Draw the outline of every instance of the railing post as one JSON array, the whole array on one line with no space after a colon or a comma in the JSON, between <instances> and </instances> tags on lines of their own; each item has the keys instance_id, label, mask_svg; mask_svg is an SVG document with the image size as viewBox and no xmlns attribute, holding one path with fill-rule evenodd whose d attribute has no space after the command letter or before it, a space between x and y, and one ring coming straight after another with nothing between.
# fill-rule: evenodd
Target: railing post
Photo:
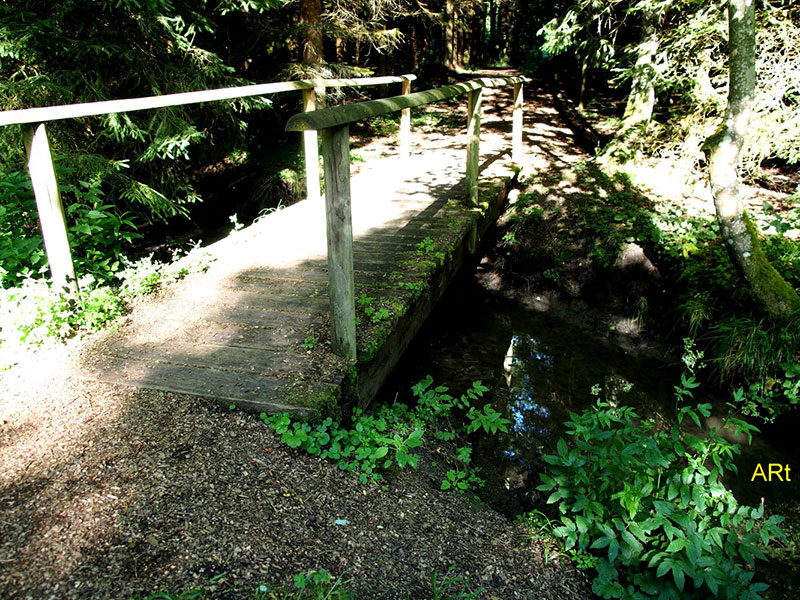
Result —
<instances>
[{"instance_id":1,"label":"railing post","mask_svg":"<svg viewBox=\"0 0 800 600\"><path fill-rule=\"evenodd\" d=\"M306 177L307 197L308 200L318 200L320 197L320 184L319 161L318 136L316 130L305 130L303 134ZM308 112L316 109L316 88L302 89L303 101L303 111Z\"/></svg>"},{"instance_id":2,"label":"railing post","mask_svg":"<svg viewBox=\"0 0 800 600\"><path fill-rule=\"evenodd\" d=\"M467 204L474 207L478 202L478 184L480 148L479 150L482 92L482 88L469 91L468 104L467 149L466 183L467 187Z\"/></svg>"},{"instance_id":3,"label":"railing post","mask_svg":"<svg viewBox=\"0 0 800 600\"><path fill-rule=\"evenodd\" d=\"M329 284L332 350L337 355L353 362L356 358L356 324L350 184L349 135L349 124L344 124L321 130L324 165L328 256Z\"/></svg>"},{"instance_id":4,"label":"railing post","mask_svg":"<svg viewBox=\"0 0 800 600\"><path fill-rule=\"evenodd\" d=\"M40 123L33 125L24 125L23 134L28 161L28 168L31 179L41 225L44 243L52 276L54 290L62 291L66 290L77 295L78 289L68 238L65 218L51 152L44 123Z\"/></svg>"},{"instance_id":5,"label":"railing post","mask_svg":"<svg viewBox=\"0 0 800 600\"><path fill-rule=\"evenodd\" d=\"M512 129L512 164L516 167L521 166L523 145L522 143L523 123L523 82L514 83L513 106Z\"/></svg>"},{"instance_id":6,"label":"railing post","mask_svg":"<svg viewBox=\"0 0 800 600\"><path fill-rule=\"evenodd\" d=\"M399 137L399 153L401 157L406 158L410 156L411 149L410 108L401 109L401 115ZM402 96L410 94L411 86L411 80L407 77L403 77L401 92Z\"/></svg>"}]
</instances>

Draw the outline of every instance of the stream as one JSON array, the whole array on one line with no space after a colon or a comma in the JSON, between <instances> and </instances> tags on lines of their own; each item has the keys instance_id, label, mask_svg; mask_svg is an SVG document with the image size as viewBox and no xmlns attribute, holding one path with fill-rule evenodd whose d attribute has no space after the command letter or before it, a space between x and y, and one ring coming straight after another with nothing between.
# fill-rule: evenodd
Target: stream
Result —
<instances>
[{"instance_id":1,"label":"stream","mask_svg":"<svg viewBox=\"0 0 800 600\"><path fill-rule=\"evenodd\" d=\"M545 501L535 489L542 466L541 454L551 452L564 432L563 422L569 419L569 412L578 412L595 404L592 387L600 385L602 398L632 406L640 416L662 422L670 419L675 407L673 386L680 382L680 356L667 359L655 351L640 352L628 345L626 350L614 341L618 336L598 335L598 327L585 328L585 315L570 315L570 311L538 311L524 306L482 286L478 278L466 274L454 282L377 396L377 402L411 401L410 387L430 373L436 385L447 385L454 394L462 394L474 380L480 380L491 389L484 398L513 423L508 434L479 441L474 455L487 486L479 493L482 500L510 518L543 505ZM738 475L732 474L726 481L741 502L755 507L762 499L777 512L796 514L800 463L795 433L800 422L795 414L763 427L749 448L746 444L737 460ZM790 465L792 482L770 482L750 481L758 462L767 470L769 463ZM701 385L695 399L713 404L714 412L707 425L718 424L727 399L709 385Z\"/></svg>"}]
</instances>

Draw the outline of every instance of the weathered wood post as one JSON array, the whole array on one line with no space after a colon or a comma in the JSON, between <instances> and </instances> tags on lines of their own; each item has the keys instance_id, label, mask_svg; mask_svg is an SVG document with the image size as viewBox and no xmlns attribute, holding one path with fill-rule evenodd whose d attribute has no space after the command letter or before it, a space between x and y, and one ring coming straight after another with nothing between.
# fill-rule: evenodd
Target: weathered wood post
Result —
<instances>
[{"instance_id":1,"label":"weathered wood post","mask_svg":"<svg viewBox=\"0 0 800 600\"><path fill-rule=\"evenodd\" d=\"M469 91L468 104L467 149L466 181L467 189L467 203L471 206L476 206L478 202L478 186L480 147L479 149L482 94L482 88Z\"/></svg>"},{"instance_id":2,"label":"weathered wood post","mask_svg":"<svg viewBox=\"0 0 800 600\"><path fill-rule=\"evenodd\" d=\"M51 152L44 123L23 126L23 135L28 161L28 168L36 201L46 251L53 281L53 289L77 295L78 289L67 233L65 218Z\"/></svg>"},{"instance_id":3,"label":"weathered wood post","mask_svg":"<svg viewBox=\"0 0 800 600\"><path fill-rule=\"evenodd\" d=\"M400 129L399 134L399 153L401 157L406 158L410 156L411 149L410 108L401 109ZM402 76L401 95L409 95L411 88L411 81L410 77Z\"/></svg>"},{"instance_id":4,"label":"weathered wood post","mask_svg":"<svg viewBox=\"0 0 800 600\"><path fill-rule=\"evenodd\" d=\"M522 137L523 133L523 82L514 83L513 104L512 129L512 164L516 167L521 166L523 147Z\"/></svg>"},{"instance_id":5,"label":"weathered wood post","mask_svg":"<svg viewBox=\"0 0 800 600\"><path fill-rule=\"evenodd\" d=\"M303 133L306 179L307 195L307 200L318 200L320 196L319 154L318 145L318 136L316 130L305 130ZM305 113L316 109L317 99L316 88L302 89L303 101L303 109Z\"/></svg>"},{"instance_id":6,"label":"weathered wood post","mask_svg":"<svg viewBox=\"0 0 800 600\"><path fill-rule=\"evenodd\" d=\"M332 349L334 353L353 362L356 358L356 330L352 227L351 214L349 141L349 123L321 130L324 165L328 259Z\"/></svg>"}]
</instances>

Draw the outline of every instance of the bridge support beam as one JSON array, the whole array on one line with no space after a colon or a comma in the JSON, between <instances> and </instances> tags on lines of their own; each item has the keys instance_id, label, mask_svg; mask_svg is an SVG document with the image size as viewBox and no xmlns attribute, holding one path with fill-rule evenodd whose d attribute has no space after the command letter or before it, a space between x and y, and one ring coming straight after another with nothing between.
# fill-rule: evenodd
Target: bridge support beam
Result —
<instances>
[{"instance_id":1,"label":"bridge support beam","mask_svg":"<svg viewBox=\"0 0 800 600\"><path fill-rule=\"evenodd\" d=\"M337 355L352 361L356 361L356 329L352 223L351 218L351 209L349 143L349 123L321 130L322 145L324 164L330 305L332 351Z\"/></svg>"},{"instance_id":2,"label":"bridge support beam","mask_svg":"<svg viewBox=\"0 0 800 600\"><path fill-rule=\"evenodd\" d=\"M319 161L318 136L316 130L307 130L303 132L306 179L307 199L312 201L320 199L320 184ZM317 92L316 88L302 89L303 107L304 112L316 110L317 100Z\"/></svg>"},{"instance_id":3,"label":"bridge support beam","mask_svg":"<svg viewBox=\"0 0 800 600\"><path fill-rule=\"evenodd\" d=\"M521 166L523 147L523 141L522 137L523 131L523 83L514 83L512 124L512 163L516 168Z\"/></svg>"},{"instance_id":4,"label":"bridge support beam","mask_svg":"<svg viewBox=\"0 0 800 600\"><path fill-rule=\"evenodd\" d=\"M31 179L44 242L52 277L54 291L77 294L78 286L68 239L65 217L51 152L44 123L23 126L23 135L28 161L28 168Z\"/></svg>"},{"instance_id":5,"label":"bridge support beam","mask_svg":"<svg viewBox=\"0 0 800 600\"><path fill-rule=\"evenodd\" d=\"M481 109L482 99L482 88L469 91L468 100L467 150L466 180L467 192L467 204L470 206L477 206L478 202L478 184L480 161L480 150L479 146L480 140Z\"/></svg>"},{"instance_id":6,"label":"bridge support beam","mask_svg":"<svg viewBox=\"0 0 800 600\"><path fill-rule=\"evenodd\" d=\"M411 148L411 127L410 108L405 108L401 110L400 128L398 137L399 143L399 154L402 158L406 158L410 156ZM410 94L411 86L411 80L407 77L403 77L401 95L406 95Z\"/></svg>"}]
</instances>

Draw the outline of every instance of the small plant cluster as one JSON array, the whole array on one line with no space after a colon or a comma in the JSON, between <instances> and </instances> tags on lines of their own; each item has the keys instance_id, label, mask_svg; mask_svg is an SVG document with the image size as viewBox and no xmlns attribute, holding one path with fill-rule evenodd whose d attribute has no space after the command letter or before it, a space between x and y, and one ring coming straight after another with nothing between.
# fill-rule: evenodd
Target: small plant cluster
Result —
<instances>
[{"instance_id":1,"label":"small plant cluster","mask_svg":"<svg viewBox=\"0 0 800 600\"><path fill-rule=\"evenodd\" d=\"M774 421L777 417L796 405L800 404L800 365L796 362L779 364L783 374L777 378L767 377L764 382L751 383L746 389L740 388L734 391L733 402L745 416L757 416L769 422Z\"/></svg>"},{"instance_id":2,"label":"small plant cluster","mask_svg":"<svg viewBox=\"0 0 800 600\"><path fill-rule=\"evenodd\" d=\"M306 336L301 344L301 348L304 350L309 351L313 349L319 343L319 339L312 335L308 335L310 336Z\"/></svg>"},{"instance_id":3,"label":"small plant cluster","mask_svg":"<svg viewBox=\"0 0 800 600\"><path fill-rule=\"evenodd\" d=\"M545 564L566 555L579 570L595 569L598 558L577 546L568 550L564 549L562 540L554 535L553 530L557 525L541 511L534 510L517 517L518 521L522 522L529 533L529 539L540 542L543 551Z\"/></svg>"},{"instance_id":4,"label":"small plant cluster","mask_svg":"<svg viewBox=\"0 0 800 600\"><path fill-rule=\"evenodd\" d=\"M262 414L261 419L281 437L281 441L291 447L301 449L313 455L336 461L340 469L353 473L364 484L382 481L384 472L392 468L417 468L419 456L414 450L423 445L426 429L433 428L434 438L444 441L451 441L480 429L490 434L507 431L507 426L510 422L487 403L481 410L472 405L489 390L478 380L460 397L451 397L446 386L433 386L433 379L429 376L411 388L418 403L413 409L399 403L378 407L374 414L367 414L359 409L354 410L352 427L348 430L329 417L315 425L302 421L293 421L286 412L270 416ZM464 446L456 450L457 467L449 470L441 486L444 490L452 488L462 492L481 486L483 482L470 465L471 448ZM464 415L464 424L456 427L452 421L456 411Z\"/></svg>"},{"instance_id":5,"label":"small plant cluster","mask_svg":"<svg viewBox=\"0 0 800 600\"><path fill-rule=\"evenodd\" d=\"M198 247L194 247L182 257L178 251L173 254L173 261L169 263L156 262L149 256L132 263L122 259L124 268L116 274L120 285L114 286L90 276L85 276L79 281L80 293L75 297L54 293L46 280L27 279L18 287L0 290L0 346L8 343L39 344L48 339L64 340L79 331L96 331L125 314L129 303L135 299L154 293L162 286L180 279L189 274L207 269L211 259L207 253Z\"/></svg>"},{"instance_id":6,"label":"small plant cluster","mask_svg":"<svg viewBox=\"0 0 800 600\"><path fill-rule=\"evenodd\" d=\"M432 257L441 262L445 260L445 254L441 251L436 251L434 241L430 236L426 237L415 245L416 249L416 254L421 257L428 256Z\"/></svg>"},{"instance_id":7,"label":"small plant cluster","mask_svg":"<svg viewBox=\"0 0 800 600\"><path fill-rule=\"evenodd\" d=\"M763 519L764 507L741 506L721 481L726 471L737 471L733 458L741 449L721 436L720 430L729 426L751 438L754 426L730 417L720 429L711 428L705 440L681 431L680 424L688 417L700 428L700 417L710 416L710 404L690 405L693 391L698 385L690 359L680 385L676 387L676 420L670 427L658 431L651 420L643 420L630 408L598 400L593 408L572 416L566 425L573 442L571 449L563 438L557 444L557 454L542 457L548 464L539 489L551 493L547 503L558 503L560 523L552 532L564 541L565 549L578 548L598 554L593 591L605 598L696 598L719 597L756 599L769 586L752 582L753 572L745 566L765 557L762 547L775 538L783 539L780 515Z\"/></svg>"},{"instance_id":8,"label":"small plant cluster","mask_svg":"<svg viewBox=\"0 0 800 600\"><path fill-rule=\"evenodd\" d=\"M362 293L356 301L358 306L369 321L374 324L390 319L392 315L388 308L377 303L375 298L367 295L366 293Z\"/></svg>"},{"instance_id":9,"label":"small plant cluster","mask_svg":"<svg viewBox=\"0 0 800 600\"><path fill-rule=\"evenodd\" d=\"M248 598L252 600L353 600L357 597L348 589L349 580L345 580L343 575L334 579L327 569L318 569L292 575L292 584L288 586L280 586L264 584L259 585L252 594L237 597ZM483 588L473 590L469 577L459 577L452 574L456 567L452 565L445 574L434 573L431 577L431 593L430 600L470 600L478 597ZM224 584L227 573L222 573L210 579L207 586L185 590L176 594L165 592L156 592L145 596L135 595L132 600L204 600L211 597L219 597L215 592Z\"/></svg>"}]
</instances>

